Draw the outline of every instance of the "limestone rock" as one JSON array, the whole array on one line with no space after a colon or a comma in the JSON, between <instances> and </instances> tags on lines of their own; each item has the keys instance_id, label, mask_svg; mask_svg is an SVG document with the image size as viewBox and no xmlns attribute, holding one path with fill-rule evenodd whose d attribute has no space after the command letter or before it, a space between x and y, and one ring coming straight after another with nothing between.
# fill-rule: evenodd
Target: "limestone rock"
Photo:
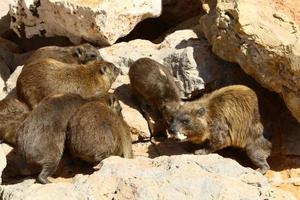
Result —
<instances>
[{"instance_id":1,"label":"limestone rock","mask_svg":"<svg viewBox=\"0 0 300 200\"><path fill-rule=\"evenodd\" d=\"M2 182L2 173L4 169L5 168L7 163L6 160L6 154L3 149L1 145L0 148L0 185Z\"/></svg>"},{"instance_id":2,"label":"limestone rock","mask_svg":"<svg viewBox=\"0 0 300 200\"><path fill-rule=\"evenodd\" d=\"M118 98L120 102L122 109L122 114L124 118L124 119L130 127L131 131L132 141L144 140L150 138L150 133L147 122L140 112L137 106L135 101L132 96L130 87L129 82L130 84L129 78L126 74L122 76L118 76L116 80L113 84L111 88L111 92L113 92Z\"/></svg>"},{"instance_id":3,"label":"limestone rock","mask_svg":"<svg viewBox=\"0 0 300 200\"><path fill-rule=\"evenodd\" d=\"M236 162L229 159L225 159L215 154L205 156L185 155L168 157L164 156L153 159L139 157L132 160L118 157L111 157L104 160L101 164L99 170L88 176L80 175L76 175L71 182L63 181L45 185L38 184L34 184L34 180L28 179L13 185L1 185L1 196L3 200L48 199L61 199L65 200L70 199L171 199L229 199L233 200L246 199L252 200L263 199L287 199L291 200L296 199L291 194L271 187L268 183L266 178L257 172L251 169L242 167Z\"/></svg>"},{"instance_id":4,"label":"limestone rock","mask_svg":"<svg viewBox=\"0 0 300 200\"><path fill-rule=\"evenodd\" d=\"M189 98L200 91L204 88L204 82L210 81L214 78L212 73L217 73L218 71L214 68L219 66L220 60L216 60L214 55L211 53L209 45L204 38L199 38L197 34L192 29L178 30L167 36L164 41L158 44L155 44L149 41L137 39L126 43L126 42L119 43L105 48L100 49L100 56L105 60L113 63L120 68L123 74L127 74L130 66L133 63L138 59L144 57L149 57L170 68L182 93L182 98Z\"/></svg>"},{"instance_id":5,"label":"limestone rock","mask_svg":"<svg viewBox=\"0 0 300 200\"><path fill-rule=\"evenodd\" d=\"M89 1L67 0L42 0L38 1L32 0L27 1L23 0L12 0L10 7L10 14L13 19L11 26L14 31L21 37L31 38L35 35L50 37L48 36L66 36L74 43L78 44L82 39L101 45L113 44L117 39L128 34L133 29L136 24L144 19L152 17L158 17L161 13L161 0L125 0L121 1L117 0L107 1L97 0Z\"/></svg>"},{"instance_id":6,"label":"limestone rock","mask_svg":"<svg viewBox=\"0 0 300 200\"><path fill-rule=\"evenodd\" d=\"M265 87L276 92L281 94L286 104L295 117L300 121L300 70L300 27L300 2L291 0L256 0L252 1L244 0L220 1L216 0L208 1L210 6L208 14L202 17L200 21L204 32L207 38L213 47L213 52L227 61L239 63L245 72L252 76Z\"/></svg>"}]
</instances>

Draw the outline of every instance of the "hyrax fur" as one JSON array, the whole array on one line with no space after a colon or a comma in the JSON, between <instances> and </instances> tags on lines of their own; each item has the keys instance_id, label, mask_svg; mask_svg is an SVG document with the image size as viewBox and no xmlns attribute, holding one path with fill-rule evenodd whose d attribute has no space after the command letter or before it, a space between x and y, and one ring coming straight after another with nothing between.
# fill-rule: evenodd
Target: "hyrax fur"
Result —
<instances>
[{"instance_id":1,"label":"hyrax fur","mask_svg":"<svg viewBox=\"0 0 300 200\"><path fill-rule=\"evenodd\" d=\"M167 124L172 120L172 116L175 111L180 105L180 93L178 88L175 83L174 78L168 68L153 60L149 58L141 58L132 65L129 70L129 75L131 86L133 93L139 101L140 106L150 105L151 109L158 111L160 119L162 116L165 122L164 128L165 130ZM152 126L148 116L146 116L150 130L154 136L156 135L157 130Z\"/></svg>"},{"instance_id":2,"label":"hyrax fur","mask_svg":"<svg viewBox=\"0 0 300 200\"><path fill-rule=\"evenodd\" d=\"M263 137L263 126L261 123L257 97L254 91L245 86L239 85L235 85L231 86L227 86L208 94L197 100L185 103L177 112L175 115L171 128L174 133L176 138L180 140L189 140L197 144L203 143L206 140L208 147L206 148L195 151L195 154L207 154L221 149L230 146L238 147L244 149L249 157L255 165L259 167L259 171L264 174L269 168L267 161L271 151L271 143Z\"/></svg>"},{"instance_id":3,"label":"hyrax fur","mask_svg":"<svg viewBox=\"0 0 300 200\"><path fill-rule=\"evenodd\" d=\"M102 160L112 155L122 156L126 158L133 158L132 148L132 144L129 127L120 115L112 110L112 109L105 104L99 101L94 101L83 104L71 119L68 126L67 145L71 155L89 163L94 165L99 163Z\"/></svg>"},{"instance_id":4,"label":"hyrax fur","mask_svg":"<svg viewBox=\"0 0 300 200\"><path fill-rule=\"evenodd\" d=\"M0 101L0 140L5 142L11 145L11 146L15 146L16 144L16 132L18 128L22 123L28 115L30 111L27 105L14 98L8 98Z\"/></svg>"},{"instance_id":5,"label":"hyrax fur","mask_svg":"<svg viewBox=\"0 0 300 200\"><path fill-rule=\"evenodd\" d=\"M31 63L32 64L36 62L39 62L47 58L51 58L64 63L73 64L84 64L90 61L96 60L100 59L99 55L100 55L98 50L93 46L87 43L84 44L75 46L66 47L52 46L43 47L38 49L26 60L25 65L25 66Z\"/></svg>"},{"instance_id":6,"label":"hyrax fur","mask_svg":"<svg viewBox=\"0 0 300 200\"><path fill-rule=\"evenodd\" d=\"M100 96L106 93L109 89L119 73L119 69L112 64L104 61L93 61L85 65L75 64L68 64L57 61L53 59L47 59L37 62L26 68L25 66L18 78L16 87L18 98L32 108L45 97L52 93L73 93L80 94L82 97L87 98L94 96Z\"/></svg>"},{"instance_id":7,"label":"hyrax fur","mask_svg":"<svg viewBox=\"0 0 300 200\"><path fill-rule=\"evenodd\" d=\"M107 94L101 97L95 97L88 99L83 99L79 94L62 93L60 94L56 94L50 95L41 101L35 109L30 114L17 131L17 149L19 153L26 161L29 165L35 168L39 166L41 167L41 171L38 177L38 181L44 184L49 182L47 177L52 175L55 171L61 159L64 149L66 138L67 126L70 119L83 104L94 101L101 102L105 105L110 107L113 112L120 114L121 108L117 98L112 94Z\"/></svg>"},{"instance_id":8,"label":"hyrax fur","mask_svg":"<svg viewBox=\"0 0 300 200\"><path fill-rule=\"evenodd\" d=\"M55 94L47 97L41 101L33 111L32 111L19 128L17 132L17 149L19 154L25 159L28 164L35 164L41 167L41 171L38 177L38 181L44 184L49 182L47 177L52 175L55 172L60 161L63 153L66 136L66 130L68 122L71 117L75 112L85 101L80 95L74 94Z\"/></svg>"}]
</instances>

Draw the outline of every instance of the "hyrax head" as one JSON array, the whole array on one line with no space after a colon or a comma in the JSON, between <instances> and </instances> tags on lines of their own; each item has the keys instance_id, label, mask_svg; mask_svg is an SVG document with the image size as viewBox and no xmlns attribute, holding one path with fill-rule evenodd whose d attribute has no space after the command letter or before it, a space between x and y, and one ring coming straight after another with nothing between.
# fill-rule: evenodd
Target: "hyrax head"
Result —
<instances>
[{"instance_id":1,"label":"hyrax head","mask_svg":"<svg viewBox=\"0 0 300 200\"><path fill-rule=\"evenodd\" d=\"M95 61L90 63L89 62L89 66L94 69L96 74L97 72L107 84L112 84L116 79L120 72L120 71L114 64L104 61Z\"/></svg>"},{"instance_id":2,"label":"hyrax head","mask_svg":"<svg viewBox=\"0 0 300 200\"><path fill-rule=\"evenodd\" d=\"M170 127L171 133L170 133L173 137L174 138L180 141L184 141L188 140L192 141L196 143L201 143L207 139L208 139L208 135L207 112L207 108L201 106L196 108L192 106L189 103L185 103L187 104L182 105L175 114L173 118L173 120Z\"/></svg>"},{"instance_id":3,"label":"hyrax head","mask_svg":"<svg viewBox=\"0 0 300 200\"><path fill-rule=\"evenodd\" d=\"M98 50L93 46L87 43L84 44L76 46L74 52L74 56L76 56L81 64L84 64L90 61L96 60L100 60L100 55Z\"/></svg>"}]
</instances>

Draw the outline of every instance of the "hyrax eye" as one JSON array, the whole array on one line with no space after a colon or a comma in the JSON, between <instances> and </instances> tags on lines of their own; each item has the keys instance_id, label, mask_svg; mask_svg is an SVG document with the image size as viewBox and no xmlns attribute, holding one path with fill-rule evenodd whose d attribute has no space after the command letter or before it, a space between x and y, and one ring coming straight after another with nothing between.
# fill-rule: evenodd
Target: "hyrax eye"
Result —
<instances>
[{"instance_id":1,"label":"hyrax eye","mask_svg":"<svg viewBox=\"0 0 300 200\"><path fill-rule=\"evenodd\" d=\"M186 125L190 123L190 119L186 119L182 120L182 123Z\"/></svg>"}]
</instances>

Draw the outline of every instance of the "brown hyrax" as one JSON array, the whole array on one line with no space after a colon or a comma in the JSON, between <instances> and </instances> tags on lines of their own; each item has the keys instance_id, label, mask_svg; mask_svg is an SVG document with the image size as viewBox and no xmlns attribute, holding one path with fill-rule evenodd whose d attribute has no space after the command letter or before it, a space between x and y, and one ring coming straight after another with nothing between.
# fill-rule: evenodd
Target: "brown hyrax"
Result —
<instances>
[{"instance_id":1,"label":"brown hyrax","mask_svg":"<svg viewBox=\"0 0 300 200\"><path fill-rule=\"evenodd\" d=\"M38 181L44 184L49 182L47 177L52 175L55 172L60 161L63 153L66 136L67 125L69 120L74 114L75 112L85 101L79 94L56 94L54 95L50 95L42 100L24 121L17 131L17 149L19 154L25 159L28 164L35 164L41 167L41 171L38 177Z\"/></svg>"},{"instance_id":2,"label":"brown hyrax","mask_svg":"<svg viewBox=\"0 0 300 200\"><path fill-rule=\"evenodd\" d=\"M247 87L242 85L235 85L222 88L204 96L197 100L190 102L185 102L176 113L171 128L175 138L182 140L188 140L199 145L205 141L208 147L195 151L195 154L207 154L229 146L238 147L244 149L249 157L255 165L259 167L259 171L264 174L269 168L267 161L271 151L271 143L263 137L263 133L264 129L261 123L257 97L254 91Z\"/></svg>"},{"instance_id":3,"label":"brown hyrax","mask_svg":"<svg viewBox=\"0 0 300 200\"><path fill-rule=\"evenodd\" d=\"M104 96L96 98L84 99L79 94L64 93L56 94L50 95L42 100L26 119L17 131L17 149L20 155L26 160L27 164L34 168L41 167L39 176L38 177L39 182L44 183L44 184L49 182L47 177L52 175L55 171L61 159L64 149L66 138L67 125L70 119L82 105L88 102L100 102L110 108L111 110L119 115L121 111L120 105L116 97L112 94L107 94Z\"/></svg>"},{"instance_id":4,"label":"brown hyrax","mask_svg":"<svg viewBox=\"0 0 300 200\"><path fill-rule=\"evenodd\" d=\"M159 113L156 117L155 124L161 120L156 118L163 118L166 124L170 123L172 116L175 111L180 105L180 93L178 88L175 83L174 78L168 68L153 60L149 58L141 58L132 65L129 70L129 74L130 82L133 93L138 101L140 105L142 110L146 116L150 130L153 135L157 135L157 131L161 131L160 129L152 125L145 108L145 105L149 105L154 112ZM162 125L162 127L166 128L166 125Z\"/></svg>"},{"instance_id":5,"label":"brown hyrax","mask_svg":"<svg viewBox=\"0 0 300 200\"><path fill-rule=\"evenodd\" d=\"M99 56L100 55L98 50L93 46L87 43L84 44L75 46L66 47L52 46L43 47L38 49L26 60L25 65L26 66L30 63L32 64L36 62L39 62L47 58L51 58L64 63L73 64L84 64L90 61L100 59Z\"/></svg>"},{"instance_id":6,"label":"brown hyrax","mask_svg":"<svg viewBox=\"0 0 300 200\"><path fill-rule=\"evenodd\" d=\"M96 61L90 62L84 65L76 64L68 64L57 61L53 59L46 59L32 64L33 66L27 68L25 67L18 78L16 87L18 98L32 108L45 97L52 93L73 93L80 94L82 97L87 98L95 96L100 96L106 93L109 89L119 73L119 69L112 64L104 61Z\"/></svg>"},{"instance_id":7,"label":"brown hyrax","mask_svg":"<svg viewBox=\"0 0 300 200\"><path fill-rule=\"evenodd\" d=\"M30 111L27 105L14 98L8 98L0 101L0 140L5 142L11 145L11 146L15 146L16 144L16 131L17 129L22 123L28 115Z\"/></svg>"},{"instance_id":8,"label":"brown hyrax","mask_svg":"<svg viewBox=\"0 0 300 200\"><path fill-rule=\"evenodd\" d=\"M73 156L94 165L99 163L102 160L112 155L122 156L126 158L133 158L132 148L132 144L129 127L120 115L114 112L111 108L99 101L92 101L81 106L76 113L70 120L68 128L67 141L68 149Z\"/></svg>"}]
</instances>

